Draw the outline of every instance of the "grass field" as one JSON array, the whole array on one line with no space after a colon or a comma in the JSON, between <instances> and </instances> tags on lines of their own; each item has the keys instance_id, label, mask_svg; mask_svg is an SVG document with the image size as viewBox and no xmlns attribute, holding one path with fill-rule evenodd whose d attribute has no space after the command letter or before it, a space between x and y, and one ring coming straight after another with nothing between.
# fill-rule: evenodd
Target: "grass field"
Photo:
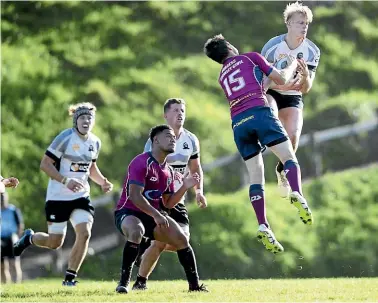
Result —
<instances>
[{"instance_id":1,"label":"grass field","mask_svg":"<svg viewBox=\"0 0 378 303\"><path fill-rule=\"evenodd\" d=\"M339 279L306 279L262 280L210 280L205 282L211 293L188 293L186 281L150 281L148 291L133 291L128 294L115 294L116 282L81 281L76 288L65 288L60 285L61 280L40 280L27 281L18 285L2 285L1 302L123 302L127 301L138 302L167 302L171 301L182 302L282 302L378 302L378 278L341 278Z\"/></svg>"}]
</instances>

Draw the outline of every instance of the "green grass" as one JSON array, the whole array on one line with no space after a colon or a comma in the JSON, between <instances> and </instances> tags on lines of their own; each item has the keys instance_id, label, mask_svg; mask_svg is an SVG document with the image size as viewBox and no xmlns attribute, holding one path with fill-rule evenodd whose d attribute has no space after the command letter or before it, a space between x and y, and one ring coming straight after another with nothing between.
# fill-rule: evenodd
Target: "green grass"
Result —
<instances>
[{"instance_id":1,"label":"green grass","mask_svg":"<svg viewBox=\"0 0 378 303\"><path fill-rule=\"evenodd\" d=\"M372 302L378 300L378 278L339 278L335 279L283 279L271 280L214 280L204 281L211 293L188 293L186 281L150 281L148 290L144 292L133 291L126 295L115 294L116 282L83 281L75 288L65 288L60 285L60 280L40 280L27 281L18 285L2 285L1 302L123 302L127 301L140 302L166 302L170 301L181 302L310 302Z\"/></svg>"}]
</instances>

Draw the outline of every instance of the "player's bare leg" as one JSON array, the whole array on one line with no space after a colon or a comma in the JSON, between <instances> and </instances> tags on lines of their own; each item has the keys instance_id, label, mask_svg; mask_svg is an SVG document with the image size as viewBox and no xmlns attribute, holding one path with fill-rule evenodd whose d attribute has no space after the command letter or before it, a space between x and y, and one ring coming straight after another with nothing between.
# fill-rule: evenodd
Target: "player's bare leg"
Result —
<instances>
[{"instance_id":1,"label":"player's bare leg","mask_svg":"<svg viewBox=\"0 0 378 303\"><path fill-rule=\"evenodd\" d=\"M11 277L9 267L9 260L8 258L4 258L1 263L1 279L2 283L10 283L11 281Z\"/></svg>"},{"instance_id":2,"label":"player's bare leg","mask_svg":"<svg viewBox=\"0 0 378 303\"><path fill-rule=\"evenodd\" d=\"M245 161L248 171L250 180L250 184L249 194L251 203L255 211L256 216L259 226L258 230L257 235L258 240L262 243L267 250L273 253L278 253L284 250L282 246L276 239L273 233L270 229L269 224L266 217L265 196L264 189L265 180L264 173L264 166L263 159L261 153Z\"/></svg>"},{"instance_id":3,"label":"player's bare leg","mask_svg":"<svg viewBox=\"0 0 378 303\"><path fill-rule=\"evenodd\" d=\"M178 224L172 218L168 217L167 218L169 222L169 227L167 228L156 227L154 230L154 235L155 239L161 242L164 242L172 246L177 248L177 253L180 263L183 267L189 284L189 291L201 291L208 292L207 288L202 284L200 286L195 256L191 246L190 245L188 239Z\"/></svg>"},{"instance_id":4,"label":"player's bare leg","mask_svg":"<svg viewBox=\"0 0 378 303\"><path fill-rule=\"evenodd\" d=\"M290 186L283 171L283 164L280 162L276 165L275 172L277 179L277 183L279 195L284 198L288 197L291 191ZM273 96L266 94L268 102L274 113L277 118L279 118L279 113L277 103Z\"/></svg>"},{"instance_id":5,"label":"player's bare leg","mask_svg":"<svg viewBox=\"0 0 378 303\"><path fill-rule=\"evenodd\" d=\"M292 144L293 149L294 153L297 151L299 145L299 141L303 126L303 111L301 108L293 107L287 107L289 108L284 108L282 109L278 112L279 118L283 125L287 133Z\"/></svg>"},{"instance_id":6,"label":"player's bare leg","mask_svg":"<svg viewBox=\"0 0 378 303\"><path fill-rule=\"evenodd\" d=\"M290 185L292 192L290 195L290 200L293 205L298 209L300 218L305 224L310 225L313 223L313 218L312 213L302 192L301 178L301 174L300 167L295 156L291 143L288 139L287 141L281 143L274 146L270 147L273 152L280 160L284 165L284 172Z\"/></svg>"},{"instance_id":7,"label":"player's bare leg","mask_svg":"<svg viewBox=\"0 0 378 303\"><path fill-rule=\"evenodd\" d=\"M139 246L142 240L145 230L144 226L140 219L131 215L124 218L121 224L121 229L127 240L124 247L123 254L122 262L121 277L118 285L115 292L122 293L128 293L128 286L130 282L132 270L139 251Z\"/></svg>"},{"instance_id":8,"label":"player's bare leg","mask_svg":"<svg viewBox=\"0 0 378 303\"><path fill-rule=\"evenodd\" d=\"M75 242L70 253L67 271L66 269L65 280L63 281L63 285L68 286L74 286L76 283L75 279L87 253L89 242L91 236L92 222L85 222L77 224L74 228L76 236Z\"/></svg>"},{"instance_id":9,"label":"player's bare leg","mask_svg":"<svg viewBox=\"0 0 378 303\"><path fill-rule=\"evenodd\" d=\"M57 249L61 247L64 241L66 232L66 222L56 223L48 222L48 226L49 234L42 232L34 233L34 231L30 229L25 229L24 233L20 239L14 244L14 254L16 257L21 255L30 245L34 245L39 247L51 249Z\"/></svg>"},{"instance_id":10,"label":"player's bare leg","mask_svg":"<svg viewBox=\"0 0 378 303\"><path fill-rule=\"evenodd\" d=\"M10 260L10 267L14 273L14 282L17 283L21 283L22 279L22 271L21 266L20 257L15 257L15 258Z\"/></svg>"},{"instance_id":11,"label":"player's bare leg","mask_svg":"<svg viewBox=\"0 0 378 303\"><path fill-rule=\"evenodd\" d=\"M142 257L142 261L139 269L137 279L133 287L133 290L143 290L147 289L146 283L149 276L152 272L156 266L161 254L166 248L167 244L159 241L154 240L151 244L147 250L144 253Z\"/></svg>"},{"instance_id":12,"label":"player's bare leg","mask_svg":"<svg viewBox=\"0 0 378 303\"><path fill-rule=\"evenodd\" d=\"M39 247L44 248L52 249L56 249L60 248L63 244L65 238L65 234L55 234L49 233L49 234L41 232L36 232L32 237L32 244Z\"/></svg>"}]
</instances>

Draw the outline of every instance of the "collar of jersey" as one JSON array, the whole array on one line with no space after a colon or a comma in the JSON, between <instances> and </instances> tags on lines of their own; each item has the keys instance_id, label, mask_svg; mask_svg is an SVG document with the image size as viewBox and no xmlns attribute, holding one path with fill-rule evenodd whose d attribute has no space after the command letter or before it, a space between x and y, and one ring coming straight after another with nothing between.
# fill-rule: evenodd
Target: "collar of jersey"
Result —
<instances>
[{"instance_id":1,"label":"collar of jersey","mask_svg":"<svg viewBox=\"0 0 378 303\"><path fill-rule=\"evenodd\" d=\"M148 152L149 155L153 160L155 162L161 167L165 167L167 162L165 161L161 164L154 158L151 151Z\"/></svg>"}]
</instances>

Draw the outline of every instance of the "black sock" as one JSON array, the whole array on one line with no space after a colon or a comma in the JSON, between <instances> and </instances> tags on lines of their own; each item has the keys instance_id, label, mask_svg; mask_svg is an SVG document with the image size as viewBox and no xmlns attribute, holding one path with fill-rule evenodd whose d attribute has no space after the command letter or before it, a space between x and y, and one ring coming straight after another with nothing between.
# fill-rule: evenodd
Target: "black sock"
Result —
<instances>
[{"instance_id":1,"label":"black sock","mask_svg":"<svg viewBox=\"0 0 378 303\"><path fill-rule=\"evenodd\" d=\"M142 284L146 284L147 280L147 278L143 277L138 274L137 277L136 281L142 283Z\"/></svg>"},{"instance_id":2,"label":"black sock","mask_svg":"<svg viewBox=\"0 0 378 303\"><path fill-rule=\"evenodd\" d=\"M279 162L276 168L277 172L281 173L284 169L283 163L281 162Z\"/></svg>"},{"instance_id":3,"label":"black sock","mask_svg":"<svg viewBox=\"0 0 378 303\"><path fill-rule=\"evenodd\" d=\"M120 284L125 285L126 285L130 282L132 270L133 266L138 254L139 248L139 244L127 241L124 247L123 254L122 266L122 270Z\"/></svg>"},{"instance_id":4,"label":"black sock","mask_svg":"<svg viewBox=\"0 0 378 303\"><path fill-rule=\"evenodd\" d=\"M188 246L188 247L177 251L177 253L179 260L185 271L186 276L190 286L194 287L198 286L199 282L199 278L197 269L195 256L191 246Z\"/></svg>"},{"instance_id":5,"label":"black sock","mask_svg":"<svg viewBox=\"0 0 378 303\"><path fill-rule=\"evenodd\" d=\"M65 281L69 281L72 282L77 276L77 272L73 270L68 269L66 270Z\"/></svg>"},{"instance_id":6,"label":"black sock","mask_svg":"<svg viewBox=\"0 0 378 303\"><path fill-rule=\"evenodd\" d=\"M148 247L150 246L151 242L149 238L143 237L141 242L139 246L139 256L142 256Z\"/></svg>"}]
</instances>

